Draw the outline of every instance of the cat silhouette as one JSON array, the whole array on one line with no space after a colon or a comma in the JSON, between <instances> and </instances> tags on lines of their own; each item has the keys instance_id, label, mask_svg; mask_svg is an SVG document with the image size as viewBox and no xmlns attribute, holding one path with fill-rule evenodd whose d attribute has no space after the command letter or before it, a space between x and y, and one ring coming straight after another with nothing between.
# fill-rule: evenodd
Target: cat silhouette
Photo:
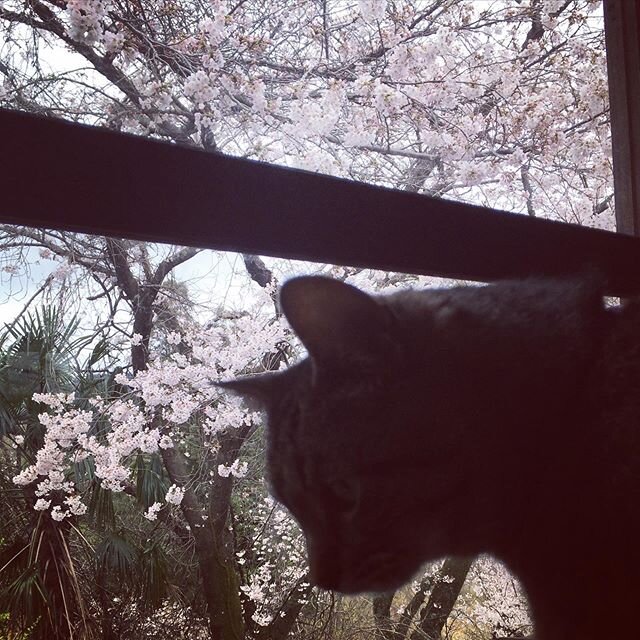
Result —
<instances>
[{"instance_id":1,"label":"cat silhouette","mask_svg":"<svg viewBox=\"0 0 640 640\"><path fill-rule=\"evenodd\" d=\"M489 285L371 295L339 281L323 277L299 277L284 283L280 295L281 309L308 352L307 358L283 371L239 378L222 385L259 401L267 412L267 470L272 492L293 514L305 534L312 581L320 587L347 593L387 591L410 581L424 562L445 556L489 553L503 561L522 582L529 599L538 640L574 640L634 637L640 601L638 487L640 440L640 403L636 386L640 378L640 311L637 300L618 308L605 306L600 278L587 276L581 278L524 280Z\"/></svg>"}]
</instances>

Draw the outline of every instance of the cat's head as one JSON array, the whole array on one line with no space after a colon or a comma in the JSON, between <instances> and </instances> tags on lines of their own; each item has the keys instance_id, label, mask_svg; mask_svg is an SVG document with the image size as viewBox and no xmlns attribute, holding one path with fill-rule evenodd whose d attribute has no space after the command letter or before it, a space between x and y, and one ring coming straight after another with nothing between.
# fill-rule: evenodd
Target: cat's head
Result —
<instances>
[{"instance_id":1,"label":"cat's head","mask_svg":"<svg viewBox=\"0 0 640 640\"><path fill-rule=\"evenodd\" d=\"M422 562L447 555L470 555L488 551L506 558L519 554L522 537L535 534L535 522L549 517L549 505L555 505L561 514L572 501L570 492L560 497L558 487L569 486L579 471L567 461L587 459L574 453L579 443L588 446L590 411L584 394L606 317L599 286L589 280L529 281L373 296L338 281L320 277L290 279L281 289L281 309L309 353L308 358L284 371L237 379L225 385L262 403L268 415L267 469L272 491L297 519L305 533L312 579L320 586L345 592L380 591L398 587L418 571Z\"/></svg>"},{"instance_id":2,"label":"cat's head","mask_svg":"<svg viewBox=\"0 0 640 640\"><path fill-rule=\"evenodd\" d=\"M450 494L460 488L450 481L450 461L443 462L454 443L438 442L431 455L423 450L424 443L416 442L411 430L424 424L422 409L425 395L420 376L407 374L416 346L413 337L404 336L393 305L338 281L318 276L292 279L282 287L280 299L283 312L309 353L309 357L285 371L241 378L222 385L262 402L268 416L267 469L272 492L296 518L305 533L312 580L321 587L347 592L380 591L395 588L410 579L427 557L435 558L450 551L454 533L439 524L426 531L415 523L416 513L425 520L455 524L457 517ZM430 459L433 466L425 472Z\"/></svg>"}]
</instances>

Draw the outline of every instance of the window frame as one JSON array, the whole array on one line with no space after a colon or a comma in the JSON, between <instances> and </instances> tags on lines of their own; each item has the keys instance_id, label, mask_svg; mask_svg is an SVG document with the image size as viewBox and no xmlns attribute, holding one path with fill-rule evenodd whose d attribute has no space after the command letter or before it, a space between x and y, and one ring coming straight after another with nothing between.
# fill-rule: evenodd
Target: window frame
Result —
<instances>
[{"instance_id":1,"label":"window frame","mask_svg":"<svg viewBox=\"0 0 640 640\"><path fill-rule=\"evenodd\" d=\"M596 268L605 275L611 295L629 295L640 291L640 239L634 238L640 227L640 120L633 115L640 113L640 12L636 3L625 0L604 0L605 33L608 58L616 209L618 234L526 216L225 156L87 126L11 111L0 111L5 157L10 159L0 173L0 222L305 260L482 281L538 275L561 275Z\"/></svg>"}]
</instances>

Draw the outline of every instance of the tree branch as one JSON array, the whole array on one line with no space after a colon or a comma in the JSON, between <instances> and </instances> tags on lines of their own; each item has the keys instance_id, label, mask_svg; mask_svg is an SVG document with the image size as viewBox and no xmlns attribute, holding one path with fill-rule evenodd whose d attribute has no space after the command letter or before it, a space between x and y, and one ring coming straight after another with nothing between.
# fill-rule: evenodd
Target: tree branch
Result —
<instances>
[{"instance_id":1,"label":"tree branch","mask_svg":"<svg viewBox=\"0 0 640 640\"><path fill-rule=\"evenodd\" d=\"M187 261L202 251L201 249L190 247L183 247L158 265L153 275L149 284L156 286L160 286L167 274L179 265Z\"/></svg>"},{"instance_id":2,"label":"tree branch","mask_svg":"<svg viewBox=\"0 0 640 640\"><path fill-rule=\"evenodd\" d=\"M536 217L535 209L533 205L533 191L530 180L528 163L524 163L521 167L520 173L523 186L526 196L526 204L528 215L532 217Z\"/></svg>"},{"instance_id":3,"label":"tree branch","mask_svg":"<svg viewBox=\"0 0 640 640\"><path fill-rule=\"evenodd\" d=\"M113 265L115 274L119 285L122 289L132 305L136 306L140 291L140 286L130 269L129 265L128 256L125 245L125 241L119 240L112 238L105 238L105 242L109 256Z\"/></svg>"}]
</instances>

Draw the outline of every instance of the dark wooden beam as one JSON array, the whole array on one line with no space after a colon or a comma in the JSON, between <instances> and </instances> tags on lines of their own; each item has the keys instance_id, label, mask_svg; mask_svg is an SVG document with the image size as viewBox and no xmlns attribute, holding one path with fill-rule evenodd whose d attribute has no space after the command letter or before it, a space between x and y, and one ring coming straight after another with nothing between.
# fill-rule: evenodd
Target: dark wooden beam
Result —
<instances>
[{"instance_id":1,"label":"dark wooden beam","mask_svg":"<svg viewBox=\"0 0 640 640\"><path fill-rule=\"evenodd\" d=\"M604 9L608 75L611 115L616 217L618 231L640 236L640 4L635 0L604 0Z\"/></svg>"},{"instance_id":2,"label":"dark wooden beam","mask_svg":"<svg viewBox=\"0 0 640 640\"><path fill-rule=\"evenodd\" d=\"M611 294L624 295L640 291L640 239L612 233L502 212L224 156L16 112L0 112L3 164L0 170L0 220L9 223L332 263L485 281L534 275L561 275L596 266L608 277Z\"/></svg>"}]
</instances>

